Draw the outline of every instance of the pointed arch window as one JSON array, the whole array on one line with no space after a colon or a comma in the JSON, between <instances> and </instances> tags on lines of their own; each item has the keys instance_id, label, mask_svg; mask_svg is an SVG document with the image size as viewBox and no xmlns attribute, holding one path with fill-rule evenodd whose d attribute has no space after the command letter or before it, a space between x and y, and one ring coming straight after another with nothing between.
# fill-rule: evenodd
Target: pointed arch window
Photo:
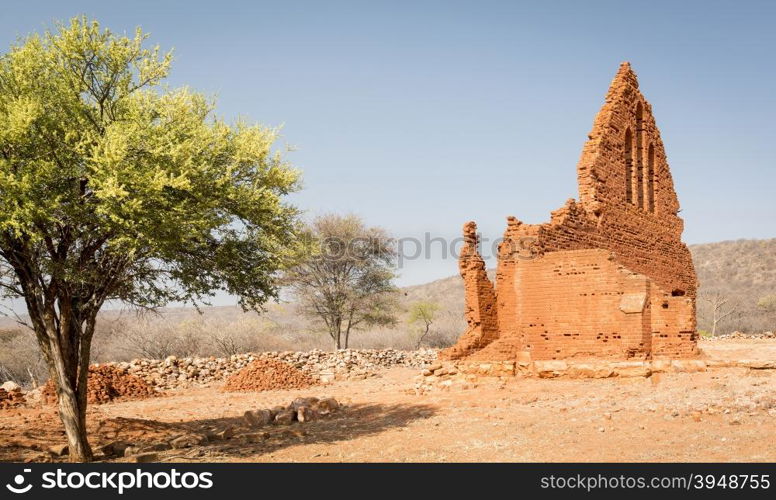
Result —
<instances>
[{"instance_id":1,"label":"pointed arch window","mask_svg":"<svg viewBox=\"0 0 776 500\"><path fill-rule=\"evenodd\" d=\"M626 203L633 204L633 137L630 128L625 130L624 143L625 176Z\"/></svg>"},{"instance_id":2,"label":"pointed arch window","mask_svg":"<svg viewBox=\"0 0 776 500\"><path fill-rule=\"evenodd\" d=\"M654 145L650 143L648 149L646 170L645 174L646 202L647 210L652 213L655 213L654 192L654 172L655 152Z\"/></svg>"},{"instance_id":3,"label":"pointed arch window","mask_svg":"<svg viewBox=\"0 0 776 500\"><path fill-rule=\"evenodd\" d=\"M641 209L645 209L644 175L643 148L643 105L638 101L636 109L635 152L635 159L633 179L635 183L633 190L636 194L634 204Z\"/></svg>"}]
</instances>

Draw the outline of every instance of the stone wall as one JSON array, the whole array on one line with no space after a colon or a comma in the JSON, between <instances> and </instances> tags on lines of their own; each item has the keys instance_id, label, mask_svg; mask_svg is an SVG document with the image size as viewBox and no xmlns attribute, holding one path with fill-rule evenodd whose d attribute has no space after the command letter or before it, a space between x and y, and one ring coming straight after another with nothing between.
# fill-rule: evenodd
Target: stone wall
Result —
<instances>
[{"instance_id":1,"label":"stone wall","mask_svg":"<svg viewBox=\"0 0 776 500\"><path fill-rule=\"evenodd\" d=\"M162 390L210 384L222 381L241 370L256 360L275 360L290 364L323 383L343 379L362 379L372 376L380 369L397 366L417 368L432 362L437 358L437 351L432 349L422 349L414 351L403 351L392 349L371 349L357 350L353 349L334 352L317 350L305 351L266 352L237 354L229 357L209 357L205 358L193 357L179 358L171 356L163 360L157 359L136 359L129 362L106 363L139 378L156 388Z\"/></svg>"},{"instance_id":2,"label":"stone wall","mask_svg":"<svg viewBox=\"0 0 776 500\"><path fill-rule=\"evenodd\" d=\"M577 357L645 358L653 356L688 357L696 355L695 302L697 283L690 253L681 239L684 223L678 216L679 206L662 142L650 106L639 91L637 79L627 62L622 65L615 77L585 145L577 168L580 200L570 200L552 214L548 224L528 225L511 216L500 247L495 286L491 294L485 272L473 271L482 259L471 252L468 242L461 256L461 272L467 287L467 311L487 311L495 304L496 331L488 332L487 343L471 341L472 325L457 345L441 354L448 359L511 360L527 356L537 359L561 359ZM477 227L471 222L465 226L465 238L472 239L468 232Z\"/></svg>"}]
</instances>

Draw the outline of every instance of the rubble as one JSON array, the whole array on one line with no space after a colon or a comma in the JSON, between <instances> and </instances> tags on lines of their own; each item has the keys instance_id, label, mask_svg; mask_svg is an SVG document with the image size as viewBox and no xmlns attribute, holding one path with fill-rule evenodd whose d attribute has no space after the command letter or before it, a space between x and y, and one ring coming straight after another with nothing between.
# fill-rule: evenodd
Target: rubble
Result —
<instances>
[{"instance_id":1,"label":"rubble","mask_svg":"<svg viewBox=\"0 0 776 500\"><path fill-rule=\"evenodd\" d=\"M12 408L21 405L25 403L25 398L18 386L9 390L4 389L6 388L0 388L0 409Z\"/></svg>"},{"instance_id":2,"label":"rubble","mask_svg":"<svg viewBox=\"0 0 776 500\"><path fill-rule=\"evenodd\" d=\"M243 391L257 391L283 389L295 389L308 387L317 383L312 377L290 364L280 361L269 359L257 359L241 370L227 379L223 389L228 392Z\"/></svg>"},{"instance_id":3,"label":"rubble","mask_svg":"<svg viewBox=\"0 0 776 500\"><path fill-rule=\"evenodd\" d=\"M142 379L129 373L123 368L110 364L90 365L87 386L87 403L92 404L100 404L109 402L119 398L126 399L138 399L156 396L154 389ZM56 403L56 392L53 381L49 380L42 388L41 395L43 401L50 404Z\"/></svg>"},{"instance_id":4,"label":"rubble","mask_svg":"<svg viewBox=\"0 0 776 500\"><path fill-rule=\"evenodd\" d=\"M737 340L737 339L754 340L776 339L776 332L770 331L755 333L746 333L738 331L734 332L710 337L704 337L705 342L706 341Z\"/></svg>"}]
</instances>

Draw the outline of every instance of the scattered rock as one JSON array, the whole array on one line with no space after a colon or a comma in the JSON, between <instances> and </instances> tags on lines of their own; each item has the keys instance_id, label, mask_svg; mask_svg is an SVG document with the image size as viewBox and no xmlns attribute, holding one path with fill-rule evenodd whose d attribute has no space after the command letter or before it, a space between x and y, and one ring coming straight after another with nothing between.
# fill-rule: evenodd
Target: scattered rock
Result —
<instances>
[{"instance_id":1,"label":"scattered rock","mask_svg":"<svg viewBox=\"0 0 776 500\"><path fill-rule=\"evenodd\" d=\"M49 452L53 455L59 457L65 456L69 454L69 444L59 444L57 445L53 445L48 448Z\"/></svg>"},{"instance_id":2,"label":"scattered rock","mask_svg":"<svg viewBox=\"0 0 776 500\"><path fill-rule=\"evenodd\" d=\"M314 409L304 406L300 406L302 407L297 408L296 413L297 411L296 417L297 421L302 423L311 421L316 419L318 413Z\"/></svg>"},{"instance_id":3,"label":"scattered rock","mask_svg":"<svg viewBox=\"0 0 776 500\"><path fill-rule=\"evenodd\" d=\"M725 334L719 335L712 337L708 337L704 338L704 341L717 341L722 340L745 339L756 339L760 340L765 339L772 339L776 338L776 332L771 331L767 331L759 333L745 333L736 331L729 334Z\"/></svg>"},{"instance_id":4,"label":"scattered rock","mask_svg":"<svg viewBox=\"0 0 776 500\"><path fill-rule=\"evenodd\" d=\"M217 433L216 432L216 437L221 440L225 440L230 439L234 436L234 429L230 426L221 431Z\"/></svg>"},{"instance_id":5,"label":"scattered rock","mask_svg":"<svg viewBox=\"0 0 776 500\"><path fill-rule=\"evenodd\" d=\"M21 391L21 389L17 386L16 388L12 388L12 390L7 390L3 388L0 388L0 409L9 408L13 408L21 405L25 403L25 398Z\"/></svg>"},{"instance_id":6,"label":"scattered rock","mask_svg":"<svg viewBox=\"0 0 776 500\"><path fill-rule=\"evenodd\" d=\"M137 463L150 463L158 461L159 457L158 453L151 452L149 453L144 453L133 456L133 461Z\"/></svg>"},{"instance_id":7,"label":"scattered rock","mask_svg":"<svg viewBox=\"0 0 776 500\"><path fill-rule=\"evenodd\" d=\"M259 443L264 441L270 437L269 433L265 432L257 432L255 433L249 433L243 434L239 437L243 438L248 443Z\"/></svg>"},{"instance_id":8,"label":"scattered rock","mask_svg":"<svg viewBox=\"0 0 776 500\"><path fill-rule=\"evenodd\" d=\"M179 449L192 447L202 443L203 439L199 436L189 434L178 437L169 441L169 445L174 449Z\"/></svg>"},{"instance_id":9,"label":"scattered rock","mask_svg":"<svg viewBox=\"0 0 776 500\"><path fill-rule=\"evenodd\" d=\"M252 427L258 427L266 425L272 422L274 418L274 414L272 410L266 409L261 409L259 410L252 410L246 411L243 417L244 422Z\"/></svg>"},{"instance_id":10,"label":"scattered rock","mask_svg":"<svg viewBox=\"0 0 776 500\"><path fill-rule=\"evenodd\" d=\"M299 397L301 398L297 398L291 403L290 408L297 410L302 407L313 407L319 401L318 398L312 397L303 397L305 398Z\"/></svg>"},{"instance_id":11,"label":"scattered rock","mask_svg":"<svg viewBox=\"0 0 776 500\"><path fill-rule=\"evenodd\" d=\"M4 382L0 387L1 388L7 392L21 391L21 388L16 382L12 381L8 381Z\"/></svg>"},{"instance_id":12,"label":"scattered rock","mask_svg":"<svg viewBox=\"0 0 776 500\"><path fill-rule=\"evenodd\" d=\"M129 447L129 443L122 441L116 441L102 446L100 449L105 456L110 457L121 457L125 455L125 450Z\"/></svg>"},{"instance_id":13,"label":"scattered rock","mask_svg":"<svg viewBox=\"0 0 776 500\"><path fill-rule=\"evenodd\" d=\"M332 398L326 398L319 401L315 404L314 409L320 414L325 415L335 411L340 408L340 404L336 399Z\"/></svg>"},{"instance_id":14,"label":"scattered rock","mask_svg":"<svg viewBox=\"0 0 776 500\"><path fill-rule=\"evenodd\" d=\"M533 363L536 374L541 378L552 378L560 376L566 373L568 366L566 362L561 360L549 360L547 361L536 361Z\"/></svg>"},{"instance_id":15,"label":"scattered rock","mask_svg":"<svg viewBox=\"0 0 776 500\"><path fill-rule=\"evenodd\" d=\"M296 411L292 410L283 410L275 415L274 422L279 425L287 425L293 423L295 420L297 415Z\"/></svg>"}]
</instances>

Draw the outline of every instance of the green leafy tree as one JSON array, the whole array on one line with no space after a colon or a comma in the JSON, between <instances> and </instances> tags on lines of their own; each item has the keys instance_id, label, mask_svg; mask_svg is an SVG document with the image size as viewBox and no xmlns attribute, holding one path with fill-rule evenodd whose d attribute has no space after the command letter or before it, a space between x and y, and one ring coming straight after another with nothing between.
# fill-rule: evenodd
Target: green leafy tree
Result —
<instances>
[{"instance_id":1,"label":"green leafy tree","mask_svg":"<svg viewBox=\"0 0 776 500\"><path fill-rule=\"evenodd\" d=\"M288 272L284 279L296 297L303 314L320 322L331 337L334 349L349 348L350 333L365 326L395 324L396 294L397 290L393 283L395 275L391 267L397 253L392 240L383 229L376 227L367 227L360 218L354 215L324 215L313 220L307 231L309 244L315 245L315 252L311 251L311 257Z\"/></svg>"},{"instance_id":2,"label":"green leafy tree","mask_svg":"<svg viewBox=\"0 0 776 500\"><path fill-rule=\"evenodd\" d=\"M433 323L436 319L436 315L440 307L436 303L428 301L421 301L413 304L410 309L409 314L409 322L412 324L421 324L421 332L416 344L416 349L419 349L423 341L427 336Z\"/></svg>"},{"instance_id":3,"label":"green leafy tree","mask_svg":"<svg viewBox=\"0 0 776 500\"><path fill-rule=\"evenodd\" d=\"M89 460L92 455L87 439L85 421L88 364L97 313L107 301L119 301L143 308L154 308L175 300L199 304L220 290L240 296L243 308L257 308L276 295L275 273L296 256L297 210L285 202L283 196L297 188L299 174L272 148L277 131L240 121L232 126L214 116L212 101L187 89L172 90L162 85L170 67L171 55L145 46L147 36L139 28L132 37L117 35L84 18L76 18L52 31L22 39L0 58L0 286L8 297L22 297L33 329L55 385L72 460Z\"/></svg>"}]
</instances>

